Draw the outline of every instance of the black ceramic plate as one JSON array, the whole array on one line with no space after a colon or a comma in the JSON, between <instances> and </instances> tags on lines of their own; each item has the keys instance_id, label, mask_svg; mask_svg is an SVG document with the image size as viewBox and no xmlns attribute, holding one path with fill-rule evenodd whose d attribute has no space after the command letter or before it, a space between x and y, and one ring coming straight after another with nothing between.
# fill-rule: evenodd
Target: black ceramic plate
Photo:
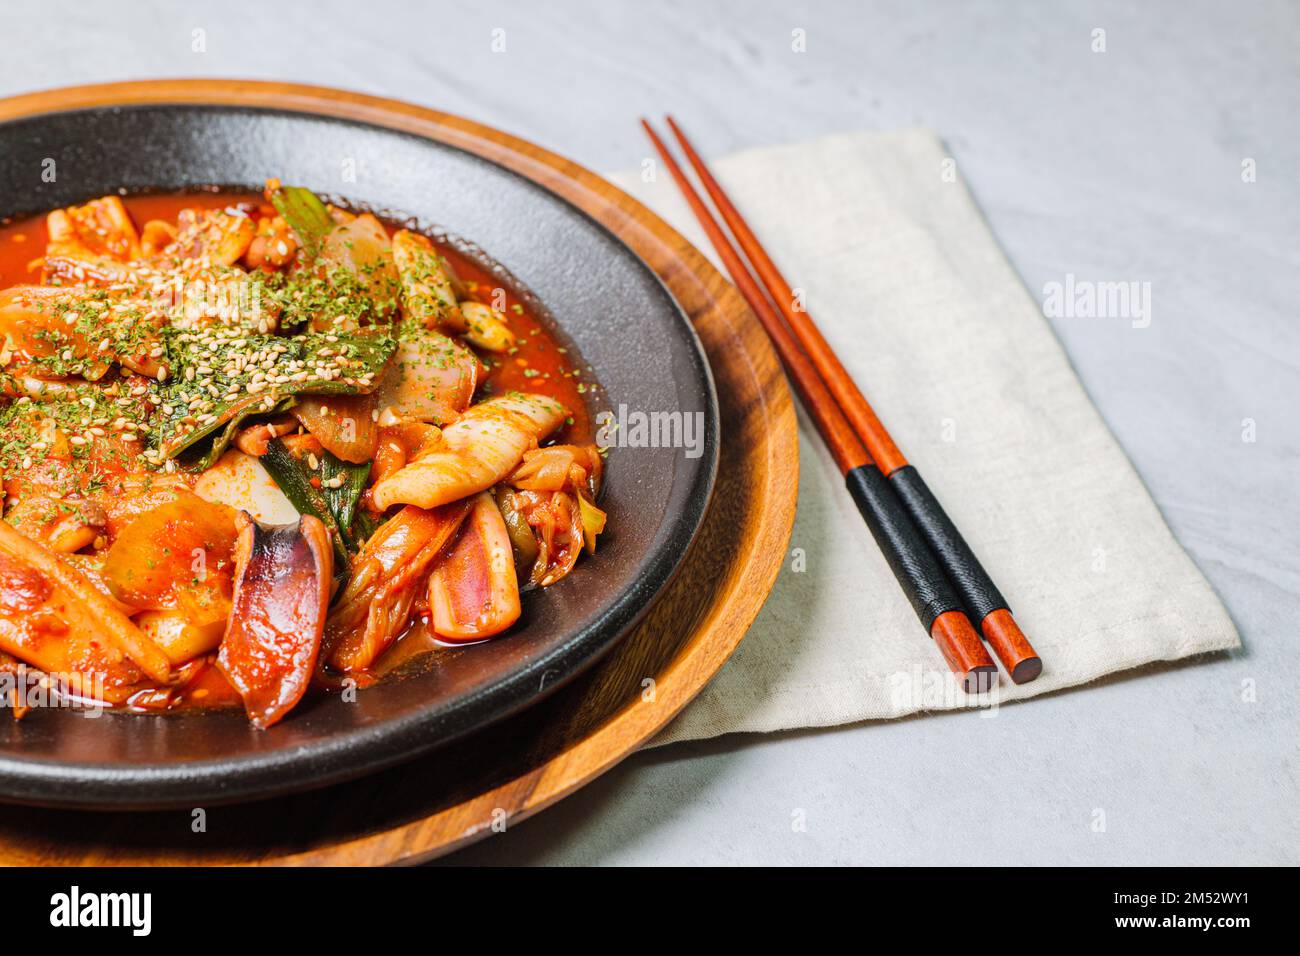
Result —
<instances>
[{"instance_id":1,"label":"black ceramic plate","mask_svg":"<svg viewBox=\"0 0 1300 956\"><path fill-rule=\"evenodd\" d=\"M0 124L0 218L39 212L119 190L136 191L214 184L257 188L271 175L466 238L490 256L505 280L532 294L604 388L599 408L703 415L703 443L698 458L679 448L612 448L602 503L611 518L599 552L558 585L526 596L523 621L508 637L438 654L423 671L360 692L353 704L330 695L310 699L269 731L254 730L237 714L84 716L71 710L35 709L22 722L0 719L0 799L41 804L107 808L158 807L250 799L323 785L397 763L523 708L578 674L632 628L672 576L703 519L716 469L719 438L716 396L702 348L686 318L652 272L599 224L533 183L476 156L405 133L331 117L217 106L143 106L58 113Z\"/></svg>"}]
</instances>

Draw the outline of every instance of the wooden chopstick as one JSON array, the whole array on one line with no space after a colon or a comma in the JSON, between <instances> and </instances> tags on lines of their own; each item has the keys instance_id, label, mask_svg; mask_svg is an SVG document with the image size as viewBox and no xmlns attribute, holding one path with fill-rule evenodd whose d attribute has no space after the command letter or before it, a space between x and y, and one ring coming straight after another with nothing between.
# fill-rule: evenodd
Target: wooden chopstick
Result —
<instances>
[{"instance_id":1,"label":"wooden chopstick","mask_svg":"<svg viewBox=\"0 0 1300 956\"><path fill-rule=\"evenodd\" d=\"M666 120L703 185L822 380L920 530L963 599L972 619L980 622L980 629L1015 684L1035 680L1042 669L1041 659L1015 621L1004 597L914 466L910 465L806 310L795 309L796 298L790 286L671 115Z\"/></svg>"},{"instance_id":2,"label":"wooden chopstick","mask_svg":"<svg viewBox=\"0 0 1300 956\"><path fill-rule=\"evenodd\" d=\"M742 294L768 334L816 426L842 473L849 491L889 565L917 615L967 692L985 691L995 678L996 668L962 608L961 601L923 539L815 369L757 285L742 260L653 128L642 118L642 125Z\"/></svg>"}]
</instances>

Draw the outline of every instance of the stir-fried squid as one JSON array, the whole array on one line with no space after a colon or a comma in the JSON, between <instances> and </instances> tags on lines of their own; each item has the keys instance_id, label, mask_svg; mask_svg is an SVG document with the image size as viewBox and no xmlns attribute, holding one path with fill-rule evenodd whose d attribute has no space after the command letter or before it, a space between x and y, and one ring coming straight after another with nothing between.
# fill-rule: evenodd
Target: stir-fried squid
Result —
<instances>
[{"instance_id":1,"label":"stir-fried squid","mask_svg":"<svg viewBox=\"0 0 1300 956\"><path fill-rule=\"evenodd\" d=\"M429 579L429 602L433 629L438 635L453 641L484 639L500 633L517 622L521 611L519 591L511 543L503 518L492 496L485 492L478 496L453 547L439 558Z\"/></svg>"},{"instance_id":2,"label":"stir-fried squid","mask_svg":"<svg viewBox=\"0 0 1300 956\"><path fill-rule=\"evenodd\" d=\"M262 528L246 515L241 515L241 529L236 549L236 576L230 621L220 645L217 664L242 695L250 720L259 726L267 726L281 719L304 695L314 670L326 619L332 573L332 554L324 524L314 516L302 515L296 527Z\"/></svg>"},{"instance_id":3,"label":"stir-fried squid","mask_svg":"<svg viewBox=\"0 0 1300 956\"><path fill-rule=\"evenodd\" d=\"M456 535L469 510L468 502L459 502L429 510L408 506L383 525L364 545L356 563L354 574L329 620L328 629L330 662L340 671L351 672L369 668L405 628L430 569Z\"/></svg>"},{"instance_id":4,"label":"stir-fried squid","mask_svg":"<svg viewBox=\"0 0 1300 956\"><path fill-rule=\"evenodd\" d=\"M107 197L0 228L0 473L5 490L0 535L0 673L36 674L52 693L130 712L240 704L255 727L269 727L309 696L385 672L384 657L411 632L450 644L481 641L507 632L521 617L525 591L564 579L605 528L598 504L603 455L591 444L585 397L595 389L542 326L491 274L444 243L270 180L263 195L208 192L135 198ZM19 717L31 708L15 691L8 702Z\"/></svg>"},{"instance_id":5,"label":"stir-fried squid","mask_svg":"<svg viewBox=\"0 0 1300 956\"><path fill-rule=\"evenodd\" d=\"M565 418L566 410L552 399L537 395L510 395L484 401L469 410L453 424L442 431L440 442L377 484L372 492L377 507L384 508L397 504L411 504L428 509L482 491L503 480L521 460L526 451L551 433Z\"/></svg>"}]
</instances>

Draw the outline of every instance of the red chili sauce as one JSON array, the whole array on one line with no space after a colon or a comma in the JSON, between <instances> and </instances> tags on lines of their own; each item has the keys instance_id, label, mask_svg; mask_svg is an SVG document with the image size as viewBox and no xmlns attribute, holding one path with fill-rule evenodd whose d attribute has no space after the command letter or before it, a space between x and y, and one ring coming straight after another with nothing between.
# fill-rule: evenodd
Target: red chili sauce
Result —
<instances>
[{"instance_id":1,"label":"red chili sauce","mask_svg":"<svg viewBox=\"0 0 1300 956\"><path fill-rule=\"evenodd\" d=\"M571 418L554 440L561 443L586 443L592 441L592 424L587 402L596 386L589 369L580 368L574 355L551 335L541 320L530 310L525 299L480 264L450 244L431 236L473 297L500 309L520 345L510 354L498 356L478 353L489 370L482 392L498 394L513 390L545 394L571 410ZM153 218L175 223L182 208L217 209L239 205L260 215L275 215L260 193L215 189L199 189L187 191L123 196L123 202L138 229ZM48 240L45 214L10 221L0 219L0 288L39 282L41 260ZM156 691L143 691L130 701L131 710L240 708L240 697L210 661L190 676L181 695L170 699ZM419 620L375 662L373 679L403 668L439 645ZM384 221L390 235L405 225Z\"/></svg>"}]
</instances>

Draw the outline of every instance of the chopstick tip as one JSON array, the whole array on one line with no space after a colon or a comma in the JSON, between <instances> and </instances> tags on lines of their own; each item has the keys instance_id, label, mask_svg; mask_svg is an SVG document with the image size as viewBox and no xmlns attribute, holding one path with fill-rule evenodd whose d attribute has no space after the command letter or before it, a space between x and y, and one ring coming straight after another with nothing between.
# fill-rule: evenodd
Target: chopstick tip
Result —
<instances>
[{"instance_id":1,"label":"chopstick tip","mask_svg":"<svg viewBox=\"0 0 1300 956\"><path fill-rule=\"evenodd\" d=\"M981 623L981 632L998 659L1016 684L1027 683L1037 678L1043 669L1040 657L1016 622L1008 609L1002 608L989 613Z\"/></svg>"},{"instance_id":2,"label":"chopstick tip","mask_svg":"<svg viewBox=\"0 0 1300 956\"><path fill-rule=\"evenodd\" d=\"M667 147L654 128L646 118L642 117L640 121L643 128L656 150L661 154L665 161L670 161L670 156L667 151Z\"/></svg>"}]
</instances>

